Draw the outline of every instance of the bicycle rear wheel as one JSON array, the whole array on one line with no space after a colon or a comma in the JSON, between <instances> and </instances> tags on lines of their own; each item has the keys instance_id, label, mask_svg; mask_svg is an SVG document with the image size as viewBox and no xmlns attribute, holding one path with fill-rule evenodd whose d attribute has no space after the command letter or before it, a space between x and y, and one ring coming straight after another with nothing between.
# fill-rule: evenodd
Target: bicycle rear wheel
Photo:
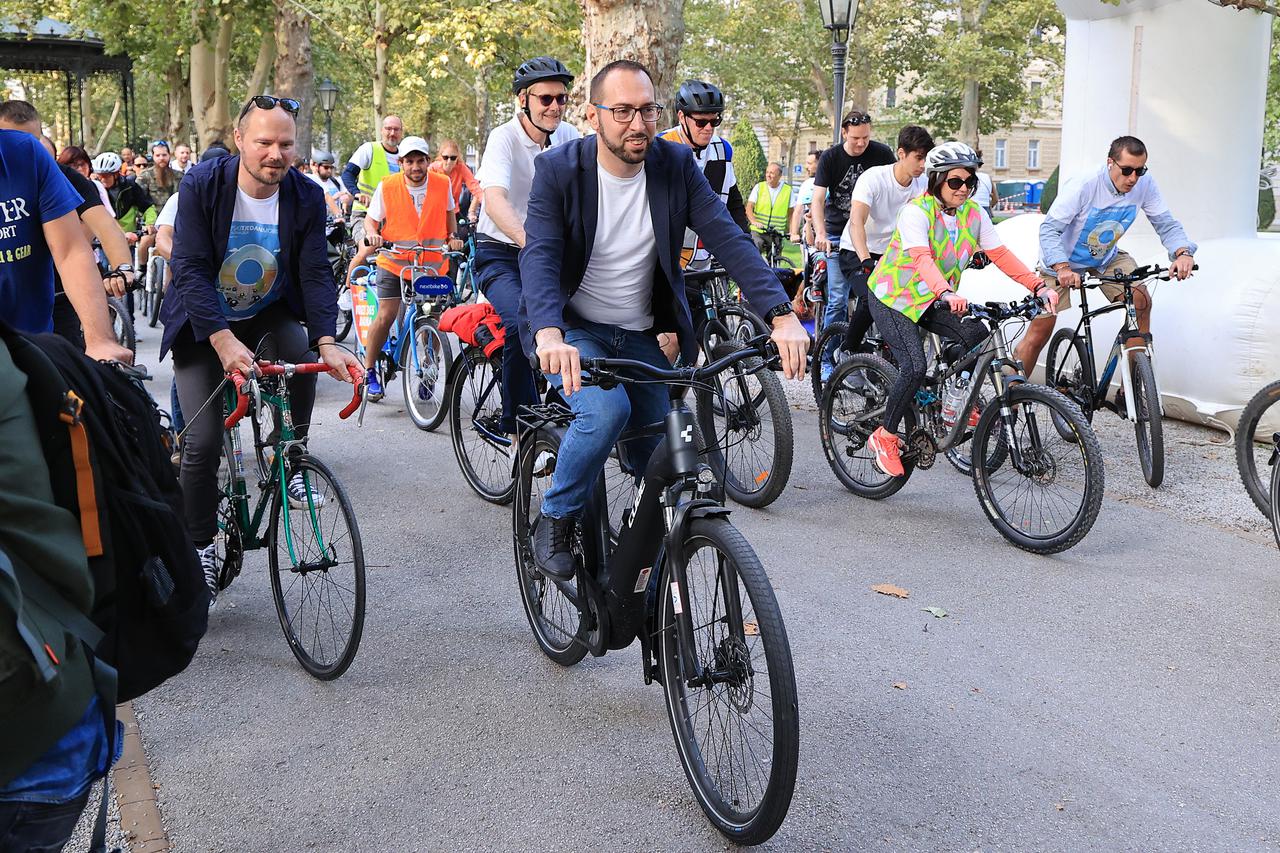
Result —
<instances>
[{"instance_id":1,"label":"bicycle rear wheel","mask_svg":"<svg viewBox=\"0 0 1280 853\"><path fill-rule=\"evenodd\" d=\"M1086 420L1091 422L1093 410L1093 378L1089 376L1086 367L1086 343L1083 337L1075 334L1072 330L1063 328L1057 331L1050 342L1046 357L1046 385L1062 394L1079 407ZM1075 435L1069 424L1055 420L1054 427L1062 438L1069 440Z\"/></svg>"},{"instance_id":2,"label":"bicycle rear wheel","mask_svg":"<svg viewBox=\"0 0 1280 853\"><path fill-rule=\"evenodd\" d=\"M500 377L492 362L478 349L466 348L459 360L451 383L448 410L453 448L462 474L469 486L484 500L501 505L511 501L514 490L511 461L509 452L510 438L501 431L502 402Z\"/></svg>"},{"instance_id":3,"label":"bicycle rear wheel","mask_svg":"<svg viewBox=\"0 0 1280 853\"><path fill-rule=\"evenodd\" d=\"M1139 459L1145 480L1153 489L1162 483L1164 472L1164 452L1161 403L1150 357L1144 351L1134 354L1132 374L1136 420L1135 431Z\"/></svg>"},{"instance_id":4,"label":"bicycle rear wheel","mask_svg":"<svg viewBox=\"0 0 1280 853\"><path fill-rule=\"evenodd\" d=\"M115 336L119 344L136 354L136 334L133 320L124 299L119 297L108 297L108 311Z\"/></svg>"},{"instance_id":5,"label":"bicycle rear wheel","mask_svg":"<svg viewBox=\"0 0 1280 853\"><path fill-rule=\"evenodd\" d=\"M1280 379L1263 387L1247 404L1241 414L1236 428L1235 443L1237 466L1241 480L1252 500L1265 517L1270 515L1270 498L1267 480L1267 465L1273 446L1269 439L1280 427Z\"/></svg>"},{"instance_id":6,"label":"bicycle rear wheel","mask_svg":"<svg viewBox=\"0 0 1280 853\"><path fill-rule=\"evenodd\" d=\"M798 762L798 706L791 650L776 597L759 559L745 539L725 518L693 519L683 545L686 562L685 601L680 602L678 589L665 571L661 585L659 660L669 720L682 764L699 805L716 828L735 843L754 846L772 837L785 819L793 794ZM682 608L687 608L693 627L693 648L681 648L677 620ZM686 680L681 660L691 677Z\"/></svg>"},{"instance_id":7,"label":"bicycle rear wheel","mask_svg":"<svg viewBox=\"0 0 1280 853\"><path fill-rule=\"evenodd\" d=\"M1104 486L1102 454L1098 439L1077 406L1060 393L1039 385L1021 383L1009 389L1000 405L988 406L980 418L971 445L974 487L983 509L995 529L1015 546L1039 554L1057 553L1076 545L1090 530L1100 509ZM1072 432L1070 438L1063 438L1055 425L1061 423ZM1008 442L1008 455L995 453L1001 440ZM999 465L978 462L1000 457Z\"/></svg>"},{"instance_id":8,"label":"bicycle rear wheel","mask_svg":"<svg viewBox=\"0 0 1280 853\"><path fill-rule=\"evenodd\" d=\"M412 331L412 344L403 350L402 385L407 410L415 426L426 431L433 431L445 420L448 410L448 373L453 361L452 345L447 336L439 331L437 322L433 317L419 316L414 320Z\"/></svg>"},{"instance_id":9,"label":"bicycle rear wheel","mask_svg":"<svg viewBox=\"0 0 1280 853\"><path fill-rule=\"evenodd\" d=\"M305 454L289 461L283 482L277 483L269 535L270 584L280 623L294 656L308 673L321 680L334 680L347 670L356 655L361 639L365 612L365 566L363 549L356 517L345 491L331 471L315 457ZM300 473L311 494L299 505L285 495L289 480Z\"/></svg>"},{"instance_id":10,"label":"bicycle rear wheel","mask_svg":"<svg viewBox=\"0 0 1280 853\"><path fill-rule=\"evenodd\" d=\"M905 485L914 467L914 462L908 457L901 458L905 476L892 478L874 465L875 452L868 445L869 436L883 423L889 392L897 378L897 369L876 354L855 354L838 366L827 384L819 414L820 440L829 465L839 481L849 490L863 497L878 500L892 496ZM907 408L898 435L905 437L915 429L916 417L913 409Z\"/></svg>"},{"instance_id":11,"label":"bicycle rear wheel","mask_svg":"<svg viewBox=\"0 0 1280 853\"><path fill-rule=\"evenodd\" d=\"M586 630L583 614L574 602L556 582L542 574L534 560L533 529L540 516L541 499L550 485L560 442L554 434L538 432L535 439L522 448L513 506L513 538L518 582L523 606L536 642L545 655L562 666L571 666L582 660L588 650L583 640ZM581 561L581 543L577 542L574 549ZM535 463L541 459L542 463L535 474ZM564 583L570 589L576 581Z\"/></svg>"}]
</instances>

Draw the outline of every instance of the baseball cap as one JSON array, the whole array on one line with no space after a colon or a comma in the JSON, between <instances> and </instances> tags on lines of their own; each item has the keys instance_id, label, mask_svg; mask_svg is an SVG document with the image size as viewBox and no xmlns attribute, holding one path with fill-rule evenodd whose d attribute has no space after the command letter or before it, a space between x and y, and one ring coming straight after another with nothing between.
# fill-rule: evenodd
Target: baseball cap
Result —
<instances>
[{"instance_id":1,"label":"baseball cap","mask_svg":"<svg viewBox=\"0 0 1280 853\"><path fill-rule=\"evenodd\" d=\"M402 158L410 153L417 152L429 157L430 153L428 144L425 139L417 136L411 136L404 139L399 143L398 150L398 157Z\"/></svg>"}]
</instances>

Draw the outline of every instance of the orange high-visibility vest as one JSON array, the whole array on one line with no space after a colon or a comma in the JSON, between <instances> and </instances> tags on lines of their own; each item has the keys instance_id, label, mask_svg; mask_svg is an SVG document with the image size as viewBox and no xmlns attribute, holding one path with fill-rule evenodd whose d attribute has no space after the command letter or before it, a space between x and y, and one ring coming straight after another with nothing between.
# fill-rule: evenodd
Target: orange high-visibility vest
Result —
<instances>
[{"instance_id":1,"label":"orange high-visibility vest","mask_svg":"<svg viewBox=\"0 0 1280 853\"><path fill-rule=\"evenodd\" d=\"M417 210L407 187L404 172L384 177L380 184L385 215L381 235L387 243L404 241L411 242L446 241L451 233L448 223L448 207L451 196L451 185L448 177L439 173L427 172L427 190L421 211ZM379 267L397 275L413 258L411 253L406 252L394 257L378 256L377 263ZM448 260L440 252L427 252L419 255L419 261L437 268L438 274L443 275L448 271Z\"/></svg>"}]
</instances>

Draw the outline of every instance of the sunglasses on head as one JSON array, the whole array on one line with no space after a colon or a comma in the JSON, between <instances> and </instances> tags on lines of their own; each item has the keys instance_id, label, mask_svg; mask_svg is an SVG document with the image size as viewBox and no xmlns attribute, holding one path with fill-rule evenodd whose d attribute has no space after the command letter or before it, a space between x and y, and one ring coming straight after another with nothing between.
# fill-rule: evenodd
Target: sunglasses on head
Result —
<instances>
[{"instance_id":1,"label":"sunglasses on head","mask_svg":"<svg viewBox=\"0 0 1280 853\"><path fill-rule=\"evenodd\" d=\"M692 121L697 128L702 129L708 126L715 127L719 127L722 123L723 117L718 115L713 118L700 118L689 116L688 120Z\"/></svg>"},{"instance_id":2,"label":"sunglasses on head","mask_svg":"<svg viewBox=\"0 0 1280 853\"><path fill-rule=\"evenodd\" d=\"M846 118L842 124L842 128L850 126L858 126L864 124L870 124L872 120L869 114L862 113L852 115Z\"/></svg>"},{"instance_id":3,"label":"sunglasses on head","mask_svg":"<svg viewBox=\"0 0 1280 853\"><path fill-rule=\"evenodd\" d=\"M1147 166L1136 167L1128 166L1119 166L1119 164L1115 164L1124 177L1129 177L1135 173L1140 177L1141 177L1148 173L1149 169Z\"/></svg>"},{"instance_id":4,"label":"sunglasses on head","mask_svg":"<svg viewBox=\"0 0 1280 853\"><path fill-rule=\"evenodd\" d=\"M271 110L279 106L292 116L296 117L300 108L300 104L297 100L290 98L279 98L268 95L258 95L249 99L242 110L240 115L242 119L254 107L263 110Z\"/></svg>"},{"instance_id":5,"label":"sunglasses on head","mask_svg":"<svg viewBox=\"0 0 1280 853\"><path fill-rule=\"evenodd\" d=\"M530 97L537 99L544 108L550 106L553 102L563 107L567 102L568 97L567 94L547 95L549 94L531 94Z\"/></svg>"},{"instance_id":6,"label":"sunglasses on head","mask_svg":"<svg viewBox=\"0 0 1280 853\"><path fill-rule=\"evenodd\" d=\"M441 155L442 160L450 161L454 161L458 160L458 155Z\"/></svg>"},{"instance_id":7,"label":"sunglasses on head","mask_svg":"<svg viewBox=\"0 0 1280 853\"><path fill-rule=\"evenodd\" d=\"M979 181L975 174L967 178L954 177L946 179L945 183L952 191L957 191L963 187L967 187L971 192L977 189Z\"/></svg>"}]
</instances>

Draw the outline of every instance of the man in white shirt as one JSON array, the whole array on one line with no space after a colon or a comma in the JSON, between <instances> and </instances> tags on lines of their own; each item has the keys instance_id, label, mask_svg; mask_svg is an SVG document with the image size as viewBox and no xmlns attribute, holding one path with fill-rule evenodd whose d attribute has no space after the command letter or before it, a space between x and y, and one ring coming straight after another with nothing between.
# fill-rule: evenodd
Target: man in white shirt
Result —
<instances>
[{"instance_id":1,"label":"man in white shirt","mask_svg":"<svg viewBox=\"0 0 1280 853\"><path fill-rule=\"evenodd\" d=\"M536 394L532 369L522 351L518 318L521 295L519 254L526 241L524 227L534 173L534 158L545 149L582 136L573 126L561 123L573 76L560 61L543 55L523 62L514 74L512 90L519 107L516 117L491 131L477 175L485 198L476 225L475 275L481 291L498 312L508 334L503 356L501 432L515 436L515 414L520 406L535 402Z\"/></svg>"},{"instance_id":2,"label":"man in white shirt","mask_svg":"<svg viewBox=\"0 0 1280 853\"><path fill-rule=\"evenodd\" d=\"M179 143L175 146L173 160L170 167L183 174L191 168L194 164L192 160L192 151L189 145L183 143Z\"/></svg>"},{"instance_id":3,"label":"man in white shirt","mask_svg":"<svg viewBox=\"0 0 1280 853\"><path fill-rule=\"evenodd\" d=\"M312 171L305 174L325 191L327 207L331 216L336 219L342 219L345 206L353 200L351 195L335 177L335 158L332 152L324 151L314 151L311 161Z\"/></svg>"},{"instance_id":4,"label":"man in white shirt","mask_svg":"<svg viewBox=\"0 0 1280 853\"><path fill-rule=\"evenodd\" d=\"M873 322L867 297L867 279L888 246L896 225L898 214L906 204L926 191L925 157L934 146L933 138L923 127L907 125L898 134L897 160L894 164L869 168L859 179L851 195L849 220L840 237L838 261L845 280L849 282L849 299L858 301L851 312L844 346L845 352L859 352L864 338Z\"/></svg>"},{"instance_id":5,"label":"man in white shirt","mask_svg":"<svg viewBox=\"0 0 1280 853\"><path fill-rule=\"evenodd\" d=\"M353 211L354 226L353 235L357 242L361 241L363 219L370 199L379 182L388 175L397 173L400 169L398 158L399 144L404 135L403 121L397 116L388 114L381 123L380 140L362 143L352 154L341 175L342 184L354 198Z\"/></svg>"},{"instance_id":6,"label":"man in white shirt","mask_svg":"<svg viewBox=\"0 0 1280 853\"><path fill-rule=\"evenodd\" d=\"M782 233L796 204L796 195L790 185L782 182L783 167L780 163L772 162L766 167L765 178L751 190L746 207L746 213L752 229L752 239L761 253L766 256L780 257L782 248Z\"/></svg>"},{"instance_id":7,"label":"man in white shirt","mask_svg":"<svg viewBox=\"0 0 1280 853\"><path fill-rule=\"evenodd\" d=\"M978 187L973 193L972 198L991 218L993 202L995 198L993 179L988 173L981 171L976 173L979 183ZM980 160L984 157L982 150L978 148L977 153Z\"/></svg>"},{"instance_id":8,"label":"man in white shirt","mask_svg":"<svg viewBox=\"0 0 1280 853\"><path fill-rule=\"evenodd\" d=\"M811 151L806 157L804 166L806 177L798 190L797 203L793 209L790 229L792 243L812 243L813 235L812 226L808 213L814 190L814 180L820 155L818 151Z\"/></svg>"}]
</instances>

